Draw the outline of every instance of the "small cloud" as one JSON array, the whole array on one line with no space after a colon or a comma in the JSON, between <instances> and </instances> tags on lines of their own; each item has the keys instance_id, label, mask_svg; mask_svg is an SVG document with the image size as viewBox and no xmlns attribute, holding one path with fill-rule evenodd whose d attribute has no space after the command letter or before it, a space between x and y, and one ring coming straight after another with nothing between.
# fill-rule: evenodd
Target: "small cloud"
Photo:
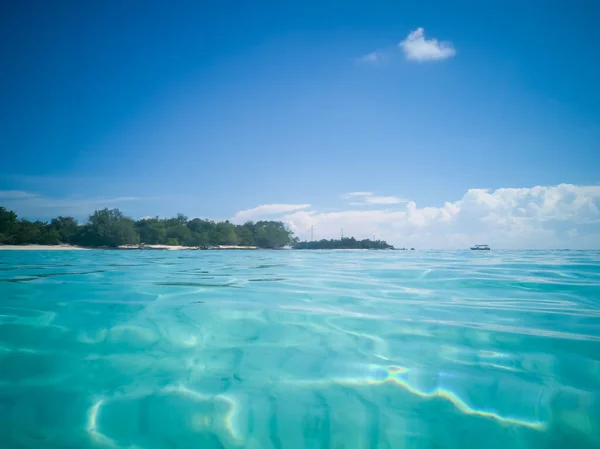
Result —
<instances>
[{"instance_id":1,"label":"small cloud","mask_svg":"<svg viewBox=\"0 0 600 449\"><path fill-rule=\"evenodd\" d=\"M343 195L342 198L347 199L349 199L359 197L365 197L373 195L373 192L364 192L358 191L360 192L350 192Z\"/></svg>"},{"instance_id":2,"label":"small cloud","mask_svg":"<svg viewBox=\"0 0 600 449\"><path fill-rule=\"evenodd\" d=\"M356 206L363 205L386 205L406 203L407 201L399 197L393 196L376 196L371 192L351 192L343 195L341 198L354 201L349 204Z\"/></svg>"},{"instance_id":3,"label":"small cloud","mask_svg":"<svg viewBox=\"0 0 600 449\"><path fill-rule=\"evenodd\" d=\"M365 202L369 204L388 205L393 204L397 204L406 203L407 201L401 198L393 196L370 196L365 198Z\"/></svg>"},{"instance_id":4,"label":"small cloud","mask_svg":"<svg viewBox=\"0 0 600 449\"><path fill-rule=\"evenodd\" d=\"M408 35L406 39L399 43L399 44L405 55L406 59L423 62L424 61L444 60L454 56L456 52L451 42L439 41L433 38L428 40L424 38L424 28L417 28Z\"/></svg>"},{"instance_id":5,"label":"small cloud","mask_svg":"<svg viewBox=\"0 0 600 449\"><path fill-rule=\"evenodd\" d=\"M7 200L16 200L36 197L39 195L30 192L15 190L0 190L0 199Z\"/></svg>"},{"instance_id":6,"label":"small cloud","mask_svg":"<svg viewBox=\"0 0 600 449\"><path fill-rule=\"evenodd\" d=\"M311 204L264 204L250 209L239 211L232 218L233 221L241 221L259 218L264 216L281 214L309 208Z\"/></svg>"},{"instance_id":7,"label":"small cloud","mask_svg":"<svg viewBox=\"0 0 600 449\"><path fill-rule=\"evenodd\" d=\"M374 51L360 57L356 60L358 63L370 65L378 65L383 64L387 62L389 58L387 54L382 51Z\"/></svg>"}]
</instances>

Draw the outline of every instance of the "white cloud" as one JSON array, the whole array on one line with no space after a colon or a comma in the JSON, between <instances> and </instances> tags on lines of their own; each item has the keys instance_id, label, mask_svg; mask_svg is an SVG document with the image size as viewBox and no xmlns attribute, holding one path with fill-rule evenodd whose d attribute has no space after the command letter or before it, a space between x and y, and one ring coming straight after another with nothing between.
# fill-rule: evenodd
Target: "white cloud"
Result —
<instances>
[{"instance_id":1,"label":"white cloud","mask_svg":"<svg viewBox=\"0 0 600 449\"><path fill-rule=\"evenodd\" d=\"M257 218L290 212L309 208L311 204L264 204L250 209L238 211L231 220L235 222L240 222Z\"/></svg>"},{"instance_id":2,"label":"white cloud","mask_svg":"<svg viewBox=\"0 0 600 449\"><path fill-rule=\"evenodd\" d=\"M357 197L365 197L373 195L373 192L358 191L356 192L351 192L347 193L342 196L345 199L349 199Z\"/></svg>"},{"instance_id":3,"label":"white cloud","mask_svg":"<svg viewBox=\"0 0 600 449\"><path fill-rule=\"evenodd\" d=\"M37 195L29 192L16 190L0 190L0 199L5 200L15 200L20 199L31 198L37 196Z\"/></svg>"},{"instance_id":4,"label":"white cloud","mask_svg":"<svg viewBox=\"0 0 600 449\"><path fill-rule=\"evenodd\" d=\"M401 204L401 198L394 196L379 196L370 191L350 192L342 197L350 203L359 205L334 212L315 209L308 204L267 204L237 212L231 220L240 224L248 220L273 219L286 221L300 239L308 239L313 225L315 238L337 238L342 227L345 235L360 238L373 237L382 238L397 246L413 246L419 248L466 248L475 243L488 243L494 248L600 248L600 185L584 186L562 184L553 186L537 186L529 188L469 189L459 199L451 199L441 205L422 207L411 201ZM159 198L140 198L131 196L83 198L55 198L24 191L7 191L0 191L0 204L22 216L33 218L67 215L83 218L95 209L127 206L129 212L144 203L144 211L157 210ZM143 216L141 212L132 216ZM188 197L186 205L192 201Z\"/></svg>"},{"instance_id":5,"label":"white cloud","mask_svg":"<svg viewBox=\"0 0 600 449\"><path fill-rule=\"evenodd\" d=\"M388 205L405 203L407 201L399 197L393 196L376 196L371 192L351 192L341 195L343 199L353 200L349 204L354 206L367 205Z\"/></svg>"},{"instance_id":6,"label":"white cloud","mask_svg":"<svg viewBox=\"0 0 600 449\"><path fill-rule=\"evenodd\" d=\"M397 246L414 246L420 248L466 248L475 243L488 243L494 248L600 248L600 186L579 186L568 184L554 186L538 186L530 188L470 189L460 199L435 207L418 207L415 202L379 208L325 212L303 208L278 215L270 214L268 219L280 219L286 222L300 239L308 239L313 225L315 238L337 238L342 227L345 235L360 238L375 237L384 239ZM353 192L360 195L344 195L345 198L372 198L371 192Z\"/></svg>"},{"instance_id":7,"label":"white cloud","mask_svg":"<svg viewBox=\"0 0 600 449\"><path fill-rule=\"evenodd\" d=\"M401 198L393 196L370 196L365 198L365 202L369 204L384 205L399 204L407 202Z\"/></svg>"},{"instance_id":8,"label":"white cloud","mask_svg":"<svg viewBox=\"0 0 600 449\"><path fill-rule=\"evenodd\" d=\"M455 55L456 51L450 42L441 42L436 39L425 39L423 28L417 28L408 35L406 39L399 44L405 55L408 60L421 61L430 61L447 59Z\"/></svg>"},{"instance_id":9,"label":"white cloud","mask_svg":"<svg viewBox=\"0 0 600 449\"><path fill-rule=\"evenodd\" d=\"M379 65L387 63L389 59L389 55L382 51L378 50L364 55L360 57L356 60L358 63L370 65Z\"/></svg>"}]
</instances>

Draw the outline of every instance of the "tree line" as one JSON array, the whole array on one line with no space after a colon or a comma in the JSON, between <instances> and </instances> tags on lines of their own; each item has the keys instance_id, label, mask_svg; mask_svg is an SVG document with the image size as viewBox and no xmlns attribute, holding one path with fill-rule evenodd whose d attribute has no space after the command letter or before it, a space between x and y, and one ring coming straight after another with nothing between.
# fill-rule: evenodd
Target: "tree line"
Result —
<instances>
[{"instance_id":1,"label":"tree line","mask_svg":"<svg viewBox=\"0 0 600 449\"><path fill-rule=\"evenodd\" d=\"M18 218L16 213L0 206L0 244L41 244L50 245L62 243L93 247L108 247L115 248L122 245L151 244L179 245L198 247L207 247L221 245L255 246L262 248L279 248L297 243L291 231L284 223L277 221L269 221L247 222L242 225L236 225L228 221L220 222L196 218L191 220L181 214L171 218L145 218L136 221L126 216L118 209L104 209L95 211L85 224L80 224L72 217L60 216L49 221L33 221Z\"/></svg>"},{"instance_id":2,"label":"tree line","mask_svg":"<svg viewBox=\"0 0 600 449\"><path fill-rule=\"evenodd\" d=\"M371 240L369 239L357 240L353 237L348 238L334 239L328 240L324 239L317 241L310 241L296 242L293 247L295 249L394 249L394 247L386 242L381 240Z\"/></svg>"}]
</instances>

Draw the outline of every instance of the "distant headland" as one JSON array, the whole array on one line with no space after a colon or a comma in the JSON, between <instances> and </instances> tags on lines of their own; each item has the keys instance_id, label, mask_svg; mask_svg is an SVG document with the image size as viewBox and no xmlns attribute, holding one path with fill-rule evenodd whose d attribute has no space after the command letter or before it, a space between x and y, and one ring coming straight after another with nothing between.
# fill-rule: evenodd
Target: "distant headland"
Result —
<instances>
[{"instance_id":1,"label":"distant headland","mask_svg":"<svg viewBox=\"0 0 600 449\"><path fill-rule=\"evenodd\" d=\"M381 240L373 240L367 239L361 240L357 240L353 237L348 238L332 239L328 240L324 239L316 241L308 241L298 242L294 244L293 249L297 249L302 250L307 249L309 250L314 249L370 249L383 250L394 249L394 247L386 242Z\"/></svg>"},{"instance_id":2,"label":"distant headland","mask_svg":"<svg viewBox=\"0 0 600 449\"><path fill-rule=\"evenodd\" d=\"M18 218L17 214L0 206L0 249L92 249L97 248L139 250L213 250L258 249L395 249L383 240L357 240L353 237L336 240L325 240L300 242L286 224L280 221L248 221L240 226L227 221L217 222L211 220L195 218L191 220L181 214L171 218L144 218L137 221L125 216L119 209L108 209L96 210L83 225L72 217L59 216L48 221L33 221Z\"/></svg>"}]
</instances>

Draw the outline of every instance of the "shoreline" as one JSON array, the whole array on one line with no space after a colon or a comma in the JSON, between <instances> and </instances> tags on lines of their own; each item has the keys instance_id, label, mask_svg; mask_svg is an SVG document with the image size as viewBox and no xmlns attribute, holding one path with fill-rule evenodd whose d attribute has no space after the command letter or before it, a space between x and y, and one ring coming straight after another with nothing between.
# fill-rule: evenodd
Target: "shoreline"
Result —
<instances>
[{"instance_id":1,"label":"shoreline","mask_svg":"<svg viewBox=\"0 0 600 449\"><path fill-rule=\"evenodd\" d=\"M146 244L141 244L139 245L123 245L113 249L124 250L165 250L169 251L178 250L201 250L199 251L208 250L255 250L262 249L255 246L224 245L220 245L207 247L187 246L180 246L157 244L150 245ZM97 249L103 249L102 247Z\"/></svg>"},{"instance_id":2,"label":"shoreline","mask_svg":"<svg viewBox=\"0 0 600 449\"><path fill-rule=\"evenodd\" d=\"M93 249L84 247L71 245L50 245L30 244L25 245L0 245L0 251L3 250L51 250L55 251L72 250L88 250Z\"/></svg>"},{"instance_id":3,"label":"shoreline","mask_svg":"<svg viewBox=\"0 0 600 449\"><path fill-rule=\"evenodd\" d=\"M34 251L38 250L43 251L78 251L101 250L113 251L117 250L126 251L202 251L229 250L251 250L255 251L266 250L273 250L278 251L287 249L267 248L262 248L254 246L224 245L220 245L207 247L180 246L159 245L161 244L151 245L123 245L115 248L107 247L88 247L64 244L56 245L27 244L25 245L0 245L0 251L6 250L7 251ZM357 248L305 248L294 250L299 251L407 251L403 248L399 249L379 249ZM295 248L289 248L291 251Z\"/></svg>"},{"instance_id":4,"label":"shoreline","mask_svg":"<svg viewBox=\"0 0 600 449\"><path fill-rule=\"evenodd\" d=\"M0 251L5 250L9 251L18 250L30 251L31 250L65 251L73 250L77 251L98 250L162 250L170 251L185 250L197 250L201 251L206 250L259 250L263 248L252 246L224 245L220 245L213 247L204 248L200 247L176 246L162 245L123 245L116 248L100 247L86 247L66 244L56 245L27 244L25 245L0 245Z\"/></svg>"}]
</instances>

